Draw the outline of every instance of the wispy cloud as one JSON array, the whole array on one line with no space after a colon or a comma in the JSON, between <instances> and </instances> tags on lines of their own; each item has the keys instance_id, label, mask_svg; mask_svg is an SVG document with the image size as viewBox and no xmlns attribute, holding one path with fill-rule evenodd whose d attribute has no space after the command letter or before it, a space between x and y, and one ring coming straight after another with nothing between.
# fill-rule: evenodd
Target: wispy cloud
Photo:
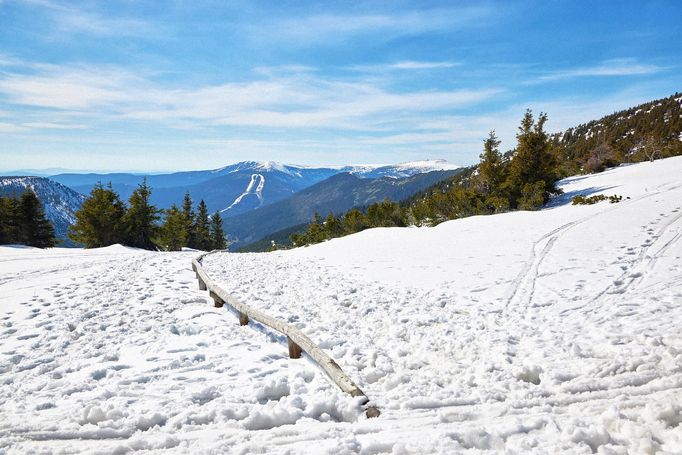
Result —
<instances>
[{"instance_id":1,"label":"wispy cloud","mask_svg":"<svg viewBox=\"0 0 682 455\"><path fill-rule=\"evenodd\" d=\"M77 123L83 124L84 120L105 117L118 120L124 119L157 123L166 127L199 128L214 126L243 126L266 128L318 128L364 130L385 130L398 127L402 118L461 109L488 99L502 91L494 87L482 89L393 91L379 84L361 78L353 81L328 79L312 73L289 75L275 75L245 83L233 82L197 87L170 87L154 82L153 78L141 72L112 67L42 65L31 67L30 74L15 72L0 76L0 93L12 104L44 109L56 109L77 118ZM31 119L35 122L48 121Z\"/></svg>"},{"instance_id":2,"label":"wispy cloud","mask_svg":"<svg viewBox=\"0 0 682 455\"><path fill-rule=\"evenodd\" d=\"M665 70L665 68L657 65L639 63L634 59L611 59L594 66L569 69L554 72L540 77L540 82L561 80L582 77L606 77L629 76L654 74Z\"/></svg>"},{"instance_id":3,"label":"wispy cloud","mask_svg":"<svg viewBox=\"0 0 682 455\"><path fill-rule=\"evenodd\" d=\"M261 36L269 30L283 39L294 40L299 44L321 45L325 42L337 42L364 35L377 36L381 39L390 39L396 36L411 35L458 28L467 28L476 27L487 23L485 19L492 17L496 13L494 9L484 4L466 6L412 10L395 11L390 14L315 14L302 17L281 19L264 26L264 24L254 24L251 30L252 34Z\"/></svg>"},{"instance_id":4,"label":"wispy cloud","mask_svg":"<svg viewBox=\"0 0 682 455\"><path fill-rule=\"evenodd\" d=\"M99 11L75 6L74 4L57 2L52 0L24 0L24 3L38 7L40 11L48 14L55 27L54 31L64 34L86 34L98 36L134 36L138 37L153 36L158 34L158 26L150 22L135 18L102 15Z\"/></svg>"},{"instance_id":5,"label":"wispy cloud","mask_svg":"<svg viewBox=\"0 0 682 455\"><path fill-rule=\"evenodd\" d=\"M442 61L440 62L413 61L412 61L404 61L388 65L390 68L410 70L413 69L419 70L422 69L431 69L450 68L461 65L459 63Z\"/></svg>"},{"instance_id":6,"label":"wispy cloud","mask_svg":"<svg viewBox=\"0 0 682 455\"><path fill-rule=\"evenodd\" d=\"M344 69L352 71L363 72L384 73L390 71L404 71L419 70L423 71L430 70L441 70L461 66L461 63L448 61L400 61L398 62L380 64L370 64L352 65L345 68Z\"/></svg>"}]
</instances>

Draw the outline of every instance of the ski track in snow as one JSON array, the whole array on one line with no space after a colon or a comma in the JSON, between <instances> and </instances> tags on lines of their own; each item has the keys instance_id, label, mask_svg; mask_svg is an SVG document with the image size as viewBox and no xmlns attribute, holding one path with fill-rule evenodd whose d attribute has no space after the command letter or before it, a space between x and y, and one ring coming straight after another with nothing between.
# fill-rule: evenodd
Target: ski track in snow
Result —
<instances>
[{"instance_id":1,"label":"ski track in snow","mask_svg":"<svg viewBox=\"0 0 682 455\"><path fill-rule=\"evenodd\" d=\"M492 217L477 217L446 223L432 229L380 229L298 250L268 254L220 254L204 259L208 273L222 278L223 286L242 300L295 324L324 347L383 411L384 428L378 437L389 446L424 453L486 449L547 452L674 453L682 452L682 270L682 185L682 158L678 158L612 170L567 184L566 191L609 187L605 193L631 197L620 203L585 206L566 205L533 213L513 213ZM398 420L414 422L395 434L387 430ZM421 438L422 446L409 445L416 438Z\"/></svg>"},{"instance_id":2,"label":"ski track in snow","mask_svg":"<svg viewBox=\"0 0 682 455\"><path fill-rule=\"evenodd\" d=\"M265 181L265 177L261 174L252 174L248 185L245 191L241 195L236 198L230 206L225 209L221 210L221 212L225 212L231 209L235 206L239 204L243 199L245 197L251 194L255 194L259 201L259 206L263 205L263 197L262 192L264 187Z\"/></svg>"},{"instance_id":3,"label":"ski track in snow","mask_svg":"<svg viewBox=\"0 0 682 455\"><path fill-rule=\"evenodd\" d=\"M0 452L128 453L136 451L186 453L378 454L385 453L682 453L682 184L682 157L630 166L564 182L565 192L610 188L604 193L631 197L618 204L564 205L545 210L455 220L433 228L375 229L307 248L264 254L213 254L202 260L206 271L239 299L299 327L333 357L383 412L379 419L365 419L355 401L338 391L314 364L289 359L282 338L257 324L239 327L234 316L209 304L207 293L198 291L189 263L195 253L149 253L119 248L88 251L0 249L0 341Z\"/></svg>"}]
</instances>

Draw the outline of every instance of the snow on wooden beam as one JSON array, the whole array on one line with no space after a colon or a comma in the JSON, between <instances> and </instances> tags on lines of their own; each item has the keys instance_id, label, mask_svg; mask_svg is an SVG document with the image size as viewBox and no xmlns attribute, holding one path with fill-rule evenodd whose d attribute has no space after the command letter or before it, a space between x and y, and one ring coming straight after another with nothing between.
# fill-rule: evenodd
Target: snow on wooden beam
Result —
<instances>
[{"instance_id":1,"label":"snow on wooden beam","mask_svg":"<svg viewBox=\"0 0 682 455\"><path fill-rule=\"evenodd\" d=\"M248 324L249 320L253 320L281 333L287 337L290 358L300 358L302 352L306 353L330 378L342 391L354 397L363 397L362 404L365 408L367 417L378 417L380 413L377 407L368 405L369 399L359 387L347 376L336 362L297 328L243 303L212 281L200 264L201 259L209 253L205 253L192 261L192 266L199 278L199 283L209 289L212 297L216 297L236 311L239 316L241 326Z\"/></svg>"}]
</instances>

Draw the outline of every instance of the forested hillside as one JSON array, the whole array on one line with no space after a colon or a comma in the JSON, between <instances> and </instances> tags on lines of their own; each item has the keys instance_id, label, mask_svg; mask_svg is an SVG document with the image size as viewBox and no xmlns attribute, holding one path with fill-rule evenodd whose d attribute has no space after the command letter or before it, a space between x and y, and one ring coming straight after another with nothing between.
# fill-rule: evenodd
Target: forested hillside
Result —
<instances>
[{"instance_id":1,"label":"forested hillside","mask_svg":"<svg viewBox=\"0 0 682 455\"><path fill-rule=\"evenodd\" d=\"M315 218L303 232L291 236L294 246L311 244L361 231L367 228L416 225L434 225L447 220L476 215L492 214L514 210L536 210L560 193L556 188L556 182L561 178L576 174L600 172L606 168L622 164L682 155L682 94L677 93L669 97L649 102L555 134L547 134L544 129L547 115L541 113L536 120L528 110L519 127L516 147L504 153L499 152L499 143L493 130L484 142L480 162L450 178L438 183L400 204L387 200L371 205L364 210L353 210L339 217Z\"/></svg>"},{"instance_id":2,"label":"forested hillside","mask_svg":"<svg viewBox=\"0 0 682 455\"><path fill-rule=\"evenodd\" d=\"M649 102L572 128L552 136L562 167L563 176L600 171L606 167L628 162L637 162L682 154L682 93L677 93L669 97Z\"/></svg>"}]
</instances>

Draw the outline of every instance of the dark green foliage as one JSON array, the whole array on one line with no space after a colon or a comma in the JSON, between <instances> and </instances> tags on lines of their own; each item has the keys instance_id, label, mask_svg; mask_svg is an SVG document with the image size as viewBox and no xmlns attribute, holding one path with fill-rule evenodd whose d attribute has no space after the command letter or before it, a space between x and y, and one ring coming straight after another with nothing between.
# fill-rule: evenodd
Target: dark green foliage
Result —
<instances>
[{"instance_id":1,"label":"dark green foliage","mask_svg":"<svg viewBox=\"0 0 682 455\"><path fill-rule=\"evenodd\" d=\"M164 221L159 231L158 243L161 248L167 251L180 251L182 247L187 245L187 238L186 221L184 213L179 210L177 206L174 203L169 210L165 210L165 216Z\"/></svg>"},{"instance_id":2,"label":"dark green foliage","mask_svg":"<svg viewBox=\"0 0 682 455\"><path fill-rule=\"evenodd\" d=\"M210 233L210 222L207 207L204 201L201 200L198 207L193 230L195 237L195 244L194 248L207 251L211 250L212 245Z\"/></svg>"},{"instance_id":3,"label":"dark green foliage","mask_svg":"<svg viewBox=\"0 0 682 455\"><path fill-rule=\"evenodd\" d=\"M68 234L69 238L75 242L83 245L87 248L94 248L103 247L118 243L124 243L126 236L126 229L124 217L126 212L126 207L118 195L112 188L110 183L105 189L99 182L91 191L89 198L85 200L80 209L76 214L76 223L71 226Z\"/></svg>"},{"instance_id":4,"label":"dark green foliage","mask_svg":"<svg viewBox=\"0 0 682 455\"><path fill-rule=\"evenodd\" d=\"M342 217L343 229L344 234L350 234L362 231L370 226L366 215L357 209L353 209L349 211Z\"/></svg>"},{"instance_id":5,"label":"dark green foliage","mask_svg":"<svg viewBox=\"0 0 682 455\"><path fill-rule=\"evenodd\" d=\"M592 205L602 201L609 200L610 203L617 203L622 201L623 197L619 195L614 195L608 196L601 194L590 196L579 195L572 197L572 205Z\"/></svg>"},{"instance_id":6,"label":"dark green foliage","mask_svg":"<svg viewBox=\"0 0 682 455\"><path fill-rule=\"evenodd\" d=\"M323 224L318 215L305 231L291 236L294 246L311 244L374 227L398 227L412 225L434 225L447 220L476 215L498 213L513 209L535 210L541 207L551 195L559 193L555 185L558 178L557 163L554 147L544 129L547 116L541 113L536 123L531 112L527 111L521 123L517 137L518 144L514 152L502 155L499 151L499 143L493 131L486 140L478 167L462 171L452 178L431 188L428 192L421 193L401 204L387 200L369 205L364 214L355 208L341 217L341 222L331 214Z\"/></svg>"},{"instance_id":7,"label":"dark green foliage","mask_svg":"<svg viewBox=\"0 0 682 455\"><path fill-rule=\"evenodd\" d=\"M536 122L531 111L527 110L521 123L517 137L517 146L509 167L509 174L505 182L505 188L508 192L511 208L536 209L545 204L551 195L558 193L554 183L558 180L557 163L554 149L544 129L547 118L546 114L541 113Z\"/></svg>"},{"instance_id":8,"label":"dark green foliage","mask_svg":"<svg viewBox=\"0 0 682 455\"><path fill-rule=\"evenodd\" d=\"M18 241L17 222L17 216L16 212L17 208L17 199L10 197L0 197L0 244L10 244Z\"/></svg>"},{"instance_id":9,"label":"dark green foliage","mask_svg":"<svg viewBox=\"0 0 682 455\"><path fill-rule=\"evenodd\" d=\"M196 243L196 234L194 230L195 216L193 209L193 202L190 196L189 192L186 192L183 199L182 210L183 217L184 221L184 225L183 227L186 233L187 238L186 242L188 247L193 248L197 248Z\"/></svg>"},{"instance_id":10,"label":"dark green foliage","mask_svg":"<svg viewBox=\"0 0 682 455\"><path fill-rule=\"evenodd\" d=\"M0 244L21 244L41 248L54 247L57 243L53 224L46 218L43 206L32 190L27 190L17 199L10 197L0 197Z\"/></svg>"},{"instance_id":11,"label":"dark green foliage","mask_svg":"<svg viewBox=\"0 0 682 455\"><path fill-rule=\"evenodd\" d=\"M210 234L211 248L209 249L216 250L222 250L227 249L227 242L225 234L223 228L223 221L218 211L217 210L211 218L210 225Z\"/></svg>"},{"instance_id":12,"label":"dark green foliage","mask_svg":"<svg viewBox=\"0 0 682 455\"><path fill-rule=\"evenodd\" d=\"M508 159L499 152L499 146L500 142L495 135L495 131L491 131L489 136L484 142L484 153L480 155L480 162L478 166L478 172L474 180L474 182L477 192L481 195L484 208L488 213L494 213L503 212L509 210L510 206L509 200L506 193L504 183L508 179L509 165Z\"/></svg>"},{"instance_id":13,"label":"dark green foliage","mask_svg":"<svg viewBox=\"0 0 682 455\"><path fill-rule=\"evenodd\" d=\"M124 242L129 246L151 250L157 249L154 240L158 235L159 228L157 222L159 219L159 210L154 206L150 204L151 189L147 184L145 179L132 194L129 200L129 207L124 217L126 233Z\"/></svg>"}]
</instances>

